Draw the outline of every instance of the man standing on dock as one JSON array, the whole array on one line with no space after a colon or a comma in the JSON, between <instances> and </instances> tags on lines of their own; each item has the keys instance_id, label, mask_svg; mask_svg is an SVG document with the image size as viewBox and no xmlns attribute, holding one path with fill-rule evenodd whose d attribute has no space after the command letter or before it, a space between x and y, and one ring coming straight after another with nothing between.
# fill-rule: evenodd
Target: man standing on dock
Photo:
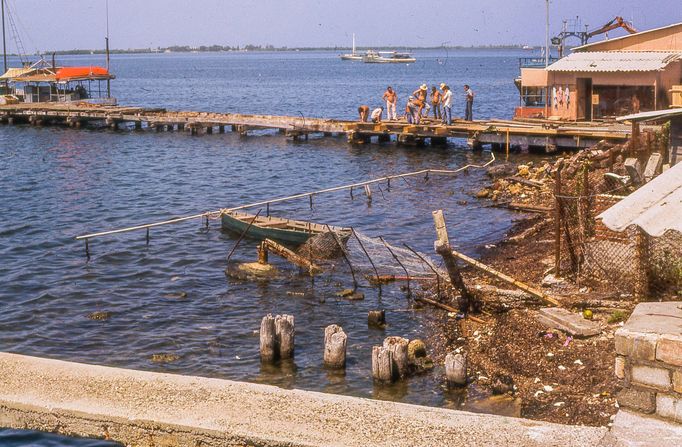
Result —
<instances>
[{"instance_id":1,"label":"man standing on dock","mask_svg":"<svg viewBox=\"0 0 682 447\"><path fill-rule=\"evenodd\" d=\"M451 112L452 106L452 93L447 85L441 82L440 86L442 93L441 103L442 105L442 119L444 124L449 125L451 124L452 118Z\"/></svg>"},{"instance_id":2,"label":"man standing on dock","mask_svg":"<svg viewBox=\"0 0 682 447\"><path fill-rule=\"evenodd\" d=\"M431 102L433 110L434 115L434 119L441 120L441 93L438 91L436 86L433 86L431 93Z\"/></svg>"},{"instance_id":3,"label":"man standing on dock","mask_svg":"<svg viewBox=\"0 0 682 447\"><path fill-rule=\"evenodd\" d=\"M427 101L428 92L428 88L426 84L423 84L416 90L411 94L416 98L414 102L418 105L419 109L419 114L421 118L424 109L426 109L426 117L430 109L430 106Z\"/></svg>"},{"instance_id":4,"label":"man standing on dock","mask_svg":"<svg viewBox=\"0 0 682 447\"><path fill-rule=\"evenodd\" d=\"M471 89L469 85L464 85L465 98L466 102L465 117L464 119L467 121L473 121L473 109L474 93Z\"/></svg>"},{"instance_id":5,"label":"man standing on dock","mask_svg":"<svg viewBox=\"0 0 682 447\"><path fill-rule=\"evenodd\" d=\"M383 99L386 103L387 116L387 120L397 120L396 110L397 102L397 93L393 90L391 86L388 86L384 94L383 95Z\"/></svg>"}]
</instances>

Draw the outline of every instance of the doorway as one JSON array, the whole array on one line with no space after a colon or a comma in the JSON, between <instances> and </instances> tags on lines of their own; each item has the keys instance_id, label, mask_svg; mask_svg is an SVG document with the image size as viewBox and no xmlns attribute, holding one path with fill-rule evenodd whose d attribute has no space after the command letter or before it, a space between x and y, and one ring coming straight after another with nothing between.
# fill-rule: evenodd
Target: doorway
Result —
<instances>
[{"instance_id":1,"label":"doorway","mask_svg":"<svg viewBox=\"0 0 682 447\"><path fill-rule=\"evenodd\" d=\"M577 78L577 82L578 100L577 104L578 108L577 115L577 120L592 121L592 116L593 103L592 98L592 78Z\"/></svg>"}]
</instances>

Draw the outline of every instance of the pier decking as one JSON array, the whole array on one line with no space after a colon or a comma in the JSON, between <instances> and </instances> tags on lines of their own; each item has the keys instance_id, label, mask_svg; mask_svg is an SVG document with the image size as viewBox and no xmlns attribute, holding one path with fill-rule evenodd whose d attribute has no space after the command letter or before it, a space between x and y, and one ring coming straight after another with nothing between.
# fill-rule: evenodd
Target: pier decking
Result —
<instances>
[{"instance_id":1,"label":"pier decking","mask_svg":"<svg viewBox=\"0 0 682 447\"><path fill-rule=\"evenodd\" d=\"M534 149L551 153L559 149L576 149L589 147L601 140L620 142L628 139L632 130L625 124L587 123L569 123L546 121L512 121L504 120L470 121L456 120L448 126L428 121L420 125L412 125L402 121L387 121L375 124L355 121L293 116L282 116L180 111L171 111L161 108L114 106L102 106L80 103L23 103L10 105L0 105L0 122L9 124L28 123L35 125L65 125L76 128L96 123L115 129L153 129L157 131L184 131L192 135L223 133L228 129L245 137L251 131L267 129L277 130L295 139L306 138L313 134L320 134L324 136L345 135L350 143L388 142L394 140L399 144L418 145L429 143L433 145L445 144L448 138L465 138L472 148L480 149L482 145L492 145L493 149L502 150L519 147L523 150Z\"/></svg>"}]
</instances>

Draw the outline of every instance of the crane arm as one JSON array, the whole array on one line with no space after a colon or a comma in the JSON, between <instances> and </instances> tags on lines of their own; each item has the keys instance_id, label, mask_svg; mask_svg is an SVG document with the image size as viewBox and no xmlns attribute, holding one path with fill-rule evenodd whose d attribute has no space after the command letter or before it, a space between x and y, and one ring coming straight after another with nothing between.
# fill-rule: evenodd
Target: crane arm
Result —
<instances>
[{"instance_id":1,"label":"crane arm","mask_svg":"<svg viewBox=\"0 0 682 447\"><path fill-rule=\"evenodd\" d=\"M588 39L597 35L602 34L617 28L621 28L625 29L628 33L633 34L638 32L632 25L632 24L626 21L622 17L618 16L600 28L596 30L592 31L587 34Z\"/></svg>"}]
</instances>

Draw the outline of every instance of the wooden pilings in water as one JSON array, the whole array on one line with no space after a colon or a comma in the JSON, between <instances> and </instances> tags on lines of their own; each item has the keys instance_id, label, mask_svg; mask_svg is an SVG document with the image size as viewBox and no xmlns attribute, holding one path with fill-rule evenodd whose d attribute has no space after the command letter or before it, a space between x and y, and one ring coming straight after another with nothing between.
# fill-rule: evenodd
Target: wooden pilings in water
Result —
<instances>
[{"instance_id":1,"label":"wooden pilings in water","mask_svg":"<svg viewBox=\"0 0 682 447\"><path fill-rule=\"evenodd\" d=\"M329 368L340 369L345 367L346 361L347 336L343 330L342 327L335 324L325 327L324 342L324 352L323 357L324 365Z\"/></svg>"},{"instance_id":2,"label":"wooden pilings in water","mask_svg":"<svg viewBox=\"0 0 682 447\"><path fill-rule=\"evenodd\" d=\"M393 382L394 378L393 362L391 350L382 346L374 346L372 350L372 376L375 381L388 383Z\"/></svg>"},{"instance_id":3,"label":"wooden pilings in water","mask_svg":"<svg viewBox=\"0 0 682 447\"><path fill-rule=\"evenodd\" d=\"M391 383L398 379L406 378L409 372L408 351L409 340L398 336L392 336L385 339L382 346L374 346L372 352L372 376L377 382L384 383Z\"/></svg>"},{"instance_id":4,"label":"wooden pilings in water","mask_svg":"<svg viewBox=\"0 0 682 447\"><path fill-rule=\"evenodd\" d=\"M293 357L294 351L295 328L294 321L294 317L290 315L278 315L273 317L272 314L268 314L261 320L260 335L260 350L261 362L270 363L280 359L285 359Z\"/></svg>"},{"instance_id":5,"label":"wooden pilings in water","mask_svg":"<svg viewBox=\"0 0 682 447\"><path fill-rule=\"evenodd\" d=\"M466 354L456 353L452 352L446 355L445 362L446 378L449 386L456 386L460 387L466 385L467 381L467 359Z\"/></svg>"},{"instance_id":6,"label":"wooden pilings in water","mask_svg":"<svg viewBox=\"0 0 682 447\"><path fill-rule=\"evenodd\" d=\"M393 370L396 378L405 378L408 374L408 348L409 340L405 338L397 336L389 336L384 341L383 346L390 351L393 364Z\"/></svg>"},{"instance_id":7,"label":"wooden pilings in water","mask_svg":"<svg viewBox=\"0 0 682 447\"><path fill-rule=\"evenodd\" d=\"M386 324L385 315L385 310L372 310L368 312L368 326L375 328L385 328Z\"/></svg>"}]
</instances>

